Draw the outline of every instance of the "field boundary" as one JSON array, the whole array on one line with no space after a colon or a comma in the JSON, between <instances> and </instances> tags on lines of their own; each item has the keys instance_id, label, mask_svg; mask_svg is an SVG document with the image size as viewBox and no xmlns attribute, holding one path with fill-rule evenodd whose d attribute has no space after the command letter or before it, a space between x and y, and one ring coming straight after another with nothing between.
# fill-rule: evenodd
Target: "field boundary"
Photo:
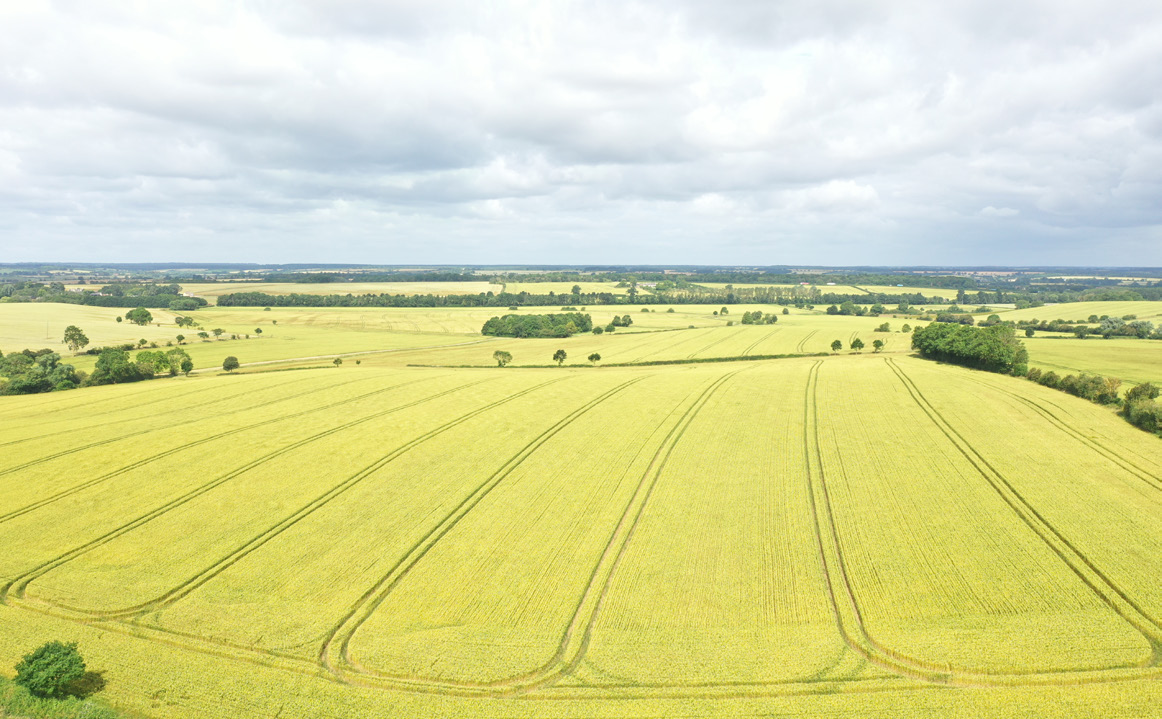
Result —
<instances>
[{"instance_id":1,"label":"field boundary","mask_svg":"<svg viewBox=\"0 0 1162 719\"><path fill-rule=\"evenodd\" d=\"M831 356L831 353L820 352L805 354L788 354L733 356L704 358L643 361L644 362L609 363L598 365L569 364L561 366L555 365L522 365L502 368L495 365L446 365L408 364L409 367L454 369L454 368L473 369L519 370L526 369L580 369L623 368L691 364L719 363L745 361L758 361L824 357Z\"/></svg>"}]
</instances>

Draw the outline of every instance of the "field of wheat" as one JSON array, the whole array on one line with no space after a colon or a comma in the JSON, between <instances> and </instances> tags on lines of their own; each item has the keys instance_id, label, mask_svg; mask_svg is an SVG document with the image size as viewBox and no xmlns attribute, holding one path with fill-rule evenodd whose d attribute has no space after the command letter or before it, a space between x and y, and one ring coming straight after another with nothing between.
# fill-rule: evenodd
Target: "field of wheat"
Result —
<instances>
[{"instance_id":1,"label":"field of wheat","mask_svg":"<svg viewBox=\"0 0 1162 719\"><path fill-rule=\"evenodd\" d=\"M112 701L151 716L273 716L290 706L294 716L627 716L873 712L892 705L921 716L928 706L1008 717L1028 700L1063 697L1061 717L1117 705L1129 715L1156 699L1162 629L1162 445L1099 407L1017 379L941 366L898 353L634 368L458 369L374 366L188 378L3 399L0 416L0 627L0 658L10 664L39 632L77 640L107 678ZM813 330L797 329L790 315L786 325L638 333L637 358L792 346L835 333L861 318L828 318Z\"/></svg>"}]
</instances>

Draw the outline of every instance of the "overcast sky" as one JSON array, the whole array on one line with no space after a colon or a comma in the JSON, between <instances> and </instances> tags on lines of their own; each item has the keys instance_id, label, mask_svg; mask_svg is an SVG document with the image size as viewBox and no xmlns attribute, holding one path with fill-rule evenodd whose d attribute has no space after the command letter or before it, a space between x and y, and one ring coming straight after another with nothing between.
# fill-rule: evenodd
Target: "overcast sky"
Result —
<instances>
[{"instance_id":1,"label":"overcast sky","mask_svg":"<svg viewBox=\"0 0 1162 719\"><path fill-rule=\"evenodd\" d=\"M820 0L500 2L494 0L174 2L0 0L0 261L204 261L408 263L999 264L1162 265L1162 2L974 0L893 2Z\"/></svg>"}]
</instances>

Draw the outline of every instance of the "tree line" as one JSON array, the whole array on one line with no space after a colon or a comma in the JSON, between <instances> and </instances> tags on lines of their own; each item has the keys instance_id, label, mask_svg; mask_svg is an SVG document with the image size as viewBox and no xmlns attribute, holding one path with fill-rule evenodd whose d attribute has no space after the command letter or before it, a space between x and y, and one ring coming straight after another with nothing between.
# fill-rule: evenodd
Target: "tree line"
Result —
<instances>
[{"instance_id":1,"label":"tree line","mask_svg":"<svg viewBox=\"0 0 1162 719\"><path fill-rule=\"evenodd\" d=\"M936 322L916 329L912 337L912 347L926 357L988 371L1019 375L1024 375L1027 369L1028 354L1023 342L1017 339L1015 328L1007 323L983 327L969 325Z\"/></svg>"},{"instance_id":2,"label":"tree line","mask_svg":"<svg viewBox=\"0 0 1162 719\"><path fill-rule=\"evenodd\" d=\"M587 332L593 329L591 315L579 312L569 312L552 314L509 314L499 317L491 317L482 327L482 334L490 336L502 336L522 338L549 337L568 337L579 332Z\"/></svg>"}]
</instances>

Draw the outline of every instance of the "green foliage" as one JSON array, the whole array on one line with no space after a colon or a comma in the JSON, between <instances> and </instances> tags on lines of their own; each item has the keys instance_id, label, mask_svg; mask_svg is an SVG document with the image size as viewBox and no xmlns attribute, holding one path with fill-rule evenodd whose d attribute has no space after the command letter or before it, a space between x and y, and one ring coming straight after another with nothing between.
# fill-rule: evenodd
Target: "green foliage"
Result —
<instances>
[{"instance_id":1,"label":"green foliage","mask_svg":"<svg viewBox=\"0 0 1162 719\"><path fill-rule=\"evenodd\" d=\"M71 389L80 385L85 380L83 373L78 373L72 365L61 364L59 354L47 349L36 351L26 350L9 354L0 358L0 395L32 394Z\"/></svg>"},{"instance_id":2,"label":"green foliage","mask_svg":"<svg viewBox=\"0 0 1162 719\"><path fill-rule=\"evenodd\" d=\"M578 332L589 332L593 327L590 315L579 313L564 313L560 314L539 314L519 315L511 314L489 319L484 325L481 331L483 335L524 338L547 337L567 337Z\"/></svg>"},{"instance_id":3,"label":"green foliage","mask_svg":"<svg viewBox=\"0 0 1162 719\"><path fill-rule=\"evenodd\" d=\"M595 364L601 360L601 355L595 352L590 354L587 358L591 363Z\"/></svg>"},{"instance_id":4,"label":"green foliage","mask_svg":"<svg viewBox=\"0 0 1162 719\"><path fill-rule=\"evenodd\" d=\"M857 337L850 342L850 348L855 351L859 351L863 349L865 345L861 339Z\"/></svg>"},{"instance_id":5,"label":"green foliage","mask_svg":"<svg viewBox=\"0 0 1162 719\"><path fill-rule=\"evenodd\" d=\"M843 344L841 340L836 339L830 345L833 352L839 352L842 348Z\"/></svg>"},{"instance_id":6,"label":"green foliage","mask_svg":"<svg viewBox=\"0 0 1162 719\"><path fill-rule=\"evenodd\" d=\"M501 350L495 350L492 356L494 360L496 360L499 367L503 367L512 362L513 357L511 353Z\"/></svg>"},{"instance_id":7,"label":"green foliage","mask_svg":"<svg viewBox=\"0 0 1162 719\"><path fill-rule=\"evenodd\" d=\"M890 323L885 322L880 325L873 331L877 332L890 332L891 330Z\"/></svg>"},{"instance_id":8,"label":"green foliage","mask_svg":"<svg viewBox=\"0 0 1162 719\"><path fill-rule=\"evenodd\" d=\"M333 365L337 367L342 365L344 360L340 357L336 357L333 361Z\"/></svg>"},{"instance_id":9,"label":"green foliage","mask_svg":"<svg viewBox=\"0 0 1162 719\"><path fill-rule=\"evenodd\" d=\"M35 696L24 687L6 679L0 679L0 716L9 717L25 717L39 719L117 719L120 715L111 708L84 697L92 691L79 686L79 696L66 696L62 698L44 698ZM94 677L94 683L99 687L104 684L99 675L89 672L76 685L87 684L90 676Z\"/></svg>"},{"instance_id":10,"label":"green foliage","mask_svg":"<svg viewBox=\"0 0 1162 719\"><path fill-rule=\"evenodd\" d=\"M64 331L63 341L71 351L76 352L85 346L89 344L89 339L80 328L74 325L69 325Z\"/></svg>"},{"instance_id":11,"label":"green foliage","mask_svg":"<svg viewBox=\"0 0 1162 719\"><path fill-rule=\"evenodd\" d=\"M1000 324L989 327L974 327L970 325L952 324L936 322L913 332L912 347L927 357L989 371L1021 375L1027 371L1028 354L1023 344L1016 338L1014 326L1007 324Z\"/></svg>"},{"instance_id":12,"label":"green foliage","mask_svg":"<svg viewBox=\"0 0 1162 719\"><path fill-rule=\"evenodd\" d=\"M567 358L567 352L563 349L557 349L552 358L557 363L559 367Z\"/></svg>"},{"instance_id":13,"label":"green foliage","mask_svg":"<svg viewBox=\"0 0 1162 719\"><path fill-rule=\"evenodd\" d=\"M240 363L237 357L233 356L227 356L223 362L222 367L225 371L230 372L239 368L240 367Z\"/></svg>"},{"instance_id":14,"label":"green foliage","mask_svg":"<svg viewBox=\"0 0 1162 719\"><path fill-rule=\"evenodd\" d=\"M884 341L880 339L873 340L873 345L874 351L878 353L883 349L884 345Z\"/></svg>"},{"instance_id":15,"label":"green foliage","mask_svg":"<svg viewBox=\"0 0 1162 719\"><path fill-rule=\"evenodd\" d=\"M131 361L129 354L126 350L118 348L107 348L102 350L97 360L94 371L88 380L88 384L95 385L125 383L151 379L155 375L152 366Z\"/></svg>"},{"instance_id":16,"label":"green foliage","mask_svg":"<svg viewBox=\"0 0 1162 719\"><path fill-rule=\"evenodd\" d=\"M66 644L58 641L50 641L23 657L16 667L15 682L29 690L35 697L60 698L69 694L69 685L83 677L86 669L85 664L78 651L76 642Z\"/></svg>"},{"instance_id":17,"label":"green foliage","mask_svg":"<svg viewBox=\"0 0 1162 719\"><path fill-rule=\"evenodd\" d=\"M156 350L148 350L139 352L135 359L138 364L149 367L154 374L168 374L175 377L179 372L187 373L193 369L192 360L186 351L180 348L174 348L168 351ZM189 370L184 369L188 362Z\"/></svg>"},{"instance_id":18,"label":"green foliage","mask_svg":"<svg viewBox=\"0 0 1162 719\"><path fill-rule=\"evenodd\" d=\"M168 309L172 311L193 311L205 305L205 301L200 298L189 298L183 297L172 301L168 305Z\"/></svg>"},{"instance_id":19,"label":"green foliage","mask_svg":"<svg viewBox=\"0 0 1162 719\"><path fill-rule=\"evenodd\" d=\"M769 324L775 324L778 320L777 314L765 314L760 310L756 310L752 312L744 312L742 320L742 324L746 325Z\"/></svg>"},{"instance_id":20,"label":"green foliage","mask_svg":"<svg viewBox=\"0 0 1162 719\"><path fill-rule=\"evenodd\" d=\"M592 329L592 333L595 335L600 335L604 333L606 329L600 326L597 326Z\"/></svg>"},{"instance_id":21,"label":"green foliage","mask_svg":"<svg viewBox=\"0 0 1162 719\"><path fill-rule=\"evenodd\" d=\"M126 313L125 319L139 325L146 325L153 321L153 317L149 310L144 307L138 307Z\"/></svg>"}]
</instances>

